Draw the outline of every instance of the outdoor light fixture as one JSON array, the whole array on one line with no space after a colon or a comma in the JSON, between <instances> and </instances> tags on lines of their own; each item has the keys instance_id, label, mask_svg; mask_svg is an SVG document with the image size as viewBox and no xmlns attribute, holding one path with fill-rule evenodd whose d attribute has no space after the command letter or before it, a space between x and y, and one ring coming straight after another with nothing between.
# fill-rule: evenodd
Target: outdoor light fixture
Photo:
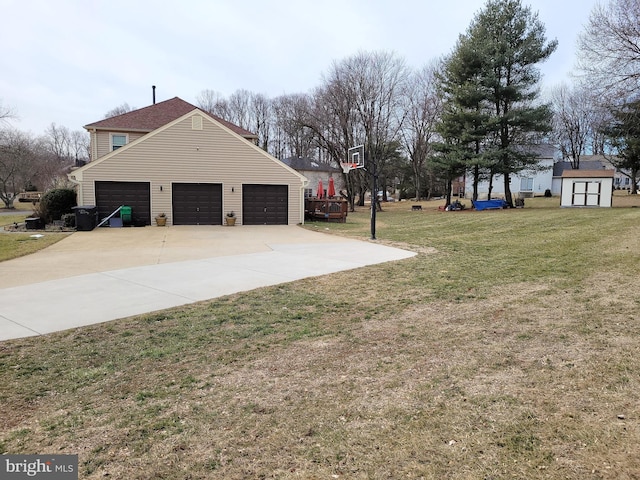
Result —
<instances>
[{"instance_id":1,"label":"outdoor light fixture","mask_svg":"<svg viewBox=\"0 0 640 480\"><path fill-rule=\"evenodd\" d=\"M234 187L231 188L232 194L234 191Z\"/></svg>"}]
</instances>

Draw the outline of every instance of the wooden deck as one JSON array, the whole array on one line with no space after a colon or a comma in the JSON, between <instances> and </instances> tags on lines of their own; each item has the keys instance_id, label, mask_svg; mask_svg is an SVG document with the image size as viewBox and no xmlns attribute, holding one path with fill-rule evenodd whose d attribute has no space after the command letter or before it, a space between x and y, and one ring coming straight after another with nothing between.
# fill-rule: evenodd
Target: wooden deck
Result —
<instances>
[{"instance_id":1,"label":"wooden deck","mask_svg":"<svg viewBox=\"0 0 640 480\"><path fill-rule=\"evenodd\" d=\"M305 218L312 220L324 220L328 222L331 221L346 222L348 207L348 203L345 199L331 198L322 199L314 198L307 198L305 201Z\"/></svg>"}]
</instances>

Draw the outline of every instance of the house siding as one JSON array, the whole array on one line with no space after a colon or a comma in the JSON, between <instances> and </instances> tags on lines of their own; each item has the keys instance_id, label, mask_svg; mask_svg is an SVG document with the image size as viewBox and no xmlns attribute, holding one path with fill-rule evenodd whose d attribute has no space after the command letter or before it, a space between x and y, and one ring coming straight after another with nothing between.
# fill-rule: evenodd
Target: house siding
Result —
<instances>
[{"instance_id":1,"label":"house siding","mask_svg":"<svg viewBox=\"0 0 640 480\"><path fill-rule=\"evenodd\" d=\"M109 131L98 131L92 134L92 146L95 145L92 160L95 160L111 152L111 134L115 133L120 134L127 134L129 144L145 135L145 133L135 132L137 133Z\"/></svg>"},{"instance_id":2,"label":"house siding","mask_svg":"<svg viewBox=\"0 0 640 480\"><path fill-rule=\"evenodd\" d=\"M517 174L510 175L510 190L513 195L518 195L522 193L532 194L536 196L544 195L544 193L547 189L552 190L552 176L553 158L540 158L537 167L541 170L535 171L523 171ZM505 196L504 181L504 176L500 174L496 174L493 179L491 197ZM465 196L470 199L473 194L473 176L469 173L465 179ZM481 181L478 185L478 193L479 199L487 198L489 187L489 181ZM521 180L533 178L532 190L527 190L521 193Z\"/></svg>"},{"instance_id":3,"label":"house siding","mask_svg":"<svg viewBox=\"0 0 640 480\"><path fill-rule=\"evenodd\" d=\"M202 130L192 130L192 115L202 115L195 111L147 135L140 142L133 144L131 134L129 144L96 163L87 165L79 175L79 200L86 205L95 205L95 181L151 181L151 218L162 212L167 214L167 223L172 225L172 184L177 183L222 183L223 203L223 212L234 211L238 214L238 223L242 224L242 184L268 184L289 186L289 224L303 223L303 177L246 140L205 116ZM106 142L108 151L109 133L98 135L101 142ZM104 144L97 149L103 151Z\"/></svg>"}]
</instances>

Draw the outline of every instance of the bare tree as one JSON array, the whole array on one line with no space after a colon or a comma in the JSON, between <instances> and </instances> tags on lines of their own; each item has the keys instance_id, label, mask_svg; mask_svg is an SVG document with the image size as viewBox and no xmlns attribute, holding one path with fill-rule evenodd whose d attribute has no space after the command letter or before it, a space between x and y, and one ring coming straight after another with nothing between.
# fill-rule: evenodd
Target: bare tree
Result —
<instances>
[{"instance_id":1,"label":"bare tree","mask_svg":"<svg viewBox=\"0 0 640 480\"><path fill-rule=\"evenodd\" d=\"M223 99L220 93L213 90L206 89L199 93L196 99L198 107L204 111L214 115L221 116L218 112L220 105L223 101Z\"/></svg>"},{"instance_id":2,"label":"bare tree","mask_svg":"<svg viewBox=\"0 0 640 480\"><path fill-rule=\"evenodd\" d=\"M38 171L35 155L32 146L33 140L23 133L13 129L8 129L0 131L0 197L6 208L14 208L13 203L17 195L22 192L25 188L33 183Z\"/></svg>"},{"instance_id":3,"label":"bare tree","mask_svg":"<svg viewBox=\"0 0 640 480\"><path fill-rule=\"evenodd\" d=\"M124 103L112 109L105 113L104 118L109 118L127 113L136 109L136 107L132 107L127 104L129 103L124 102Z\"/></svg>"},{"instance_id":4,"label":"bare tree","mask_svg":"<svg viewBox=\"0 0 640 480\"><path fill-rule=\"evenodd\" d=\"M258 136L258 145L265 150L268 150L273 121L272 106L271 101L266 96L241 89L236 91L227 99L221 97L219 93L211 90L204 90L198 95L197 100L199 108L253 133Z\"/></svg>"},{"instance_id":5,"label":"bare tree","mask_svg":"<svg viewBox=\"0 0 640 480\"><path fill-rule=\"evenodd\" d=\"M442 63L438 61L434 61L418 71L411 74L403 92L405 117L405 121L401 133L404 148L408 155L412 167L414 187L416 194L415 200L419 200L422 187L421 181L425 172L427 160L432 153L431 144L436 135L436 126L442 110L442 100L437 91L436 74Z\"/></svg>"},{"instance_id":6,"label":"bare tree","mask_svg":"<svg viewBox=\"0 0 640 480\"><path fill-rule=\"evenodd\" d=\"M90 137L87 131L76 130L71 132L69 140L70 151L70 155L74 158L76 166L81 166L88 162L90 157Z\"/></svg>"},{"instance_id":7,"label":"bare tree","mask_svg":"<svg viewBox=\"0 0 640 480\"><path fill-rule=\"evenodd\" d=\"M15 114L13 110L12 109L8 107L3 105L1 101L0 102L0 124L7 124L9 120L15 118Z\"/></svg>"},{"instance_id":8,"label":"bare tree","mask_svg":"<svg viewBox=\"0 0 640 480\"><path fill-rule=\"evenodd\" d=\"M305 119L310 108L311 99L308 95L300 94L293 94L278 97L272 101L273 129L270 141L269 152L277 158L298 157L308 157L315 156L315 139L312 131L305 124Z\"/></svg>"},{"instance_id":9,"label":"bare tree","mask_svg":"<svg viewBox=\"0 0 640 480\"><path fill-rule=\"evenodd\" d=\"M273 120L272 113L272 102L265 96L261 94L256 94L251 96L250 106L250 110L252 118L252 126L251 131L257 135L259 140L259 145L263 150L268 151L268 149Z\"/></svg>"},{"instance_id":10,"label":"bare tree","mask_svg":"<svg viewBox=\"0 0 640 480\"><path fill-rule=\"evenodd\" d=\"M332 68L323 79L323 85L315 89L309 100L307 110L304 116L303 123L313 134L319 148L324 151L332 163L337 166L342 162L346 161L349 148L363 142L362 130L358 131L354 106L355 98L349 84L345 78L343 69L334 63ZM364 202L364 191L361 172L354 170L347 174L343 174L346 187L346 196L352 212L355 207L355 197L359 193Z\"/></svg>"},{"instance_id":11,"label":"bare tree","mask_svg":"<svg viewBox=\"0 0 640 480\"><path fill-rule=\"evenodd\" d=\"M640 87L640 0L610 0L607 5L597 4L593 9L584 31L579 37L578 44L579 66L594 89L604 92L611 91L637 92Z\"/></svg>"},{"instance_id":12,"label":"bare tree","mask_svg":"<svg viewBox=\"0 0 640 480\"><path fill-rule=\"evenodd\" d=\"M70 147L71 135L69 129L64 126L58 126L54 123L51 123L45 133L46 142L48 149L61 163L69 160L70 156Z\"/></svg>"},{"instance_id":13,"label":"bare tree","mask_svg":"<svg viewBox=\"0 0 640 480\"><path fill-rule=\"evenodd\" d=\"M579 169L581 155L586 154L589 142L597 131L595 127L599 109L594 98L586 87L580 86L571 87L566 84L561 84L551 90L551 98L553 113L552 138L559 147L564 159L570 162L572 169Z\"/></svg>"}]
</instances>

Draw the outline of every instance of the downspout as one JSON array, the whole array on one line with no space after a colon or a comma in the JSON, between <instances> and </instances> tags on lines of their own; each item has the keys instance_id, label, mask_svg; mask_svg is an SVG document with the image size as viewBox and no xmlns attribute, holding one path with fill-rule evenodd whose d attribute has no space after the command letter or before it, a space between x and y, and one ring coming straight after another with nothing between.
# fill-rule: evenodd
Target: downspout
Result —
<instances>
[{"instance_id":1,"label":"downspout","mask_svg":"<svg viewBox=\"0 0 640 480\"><path fill-rule=\"evenodd\" d=\"M303 177L303 181L302 182L300 199L301 205L301 210L300 208L301 216L301 225L304 225L305 221L305 190L309 183L309 180L305 177Z\"/></svg>"}]
</instances>

